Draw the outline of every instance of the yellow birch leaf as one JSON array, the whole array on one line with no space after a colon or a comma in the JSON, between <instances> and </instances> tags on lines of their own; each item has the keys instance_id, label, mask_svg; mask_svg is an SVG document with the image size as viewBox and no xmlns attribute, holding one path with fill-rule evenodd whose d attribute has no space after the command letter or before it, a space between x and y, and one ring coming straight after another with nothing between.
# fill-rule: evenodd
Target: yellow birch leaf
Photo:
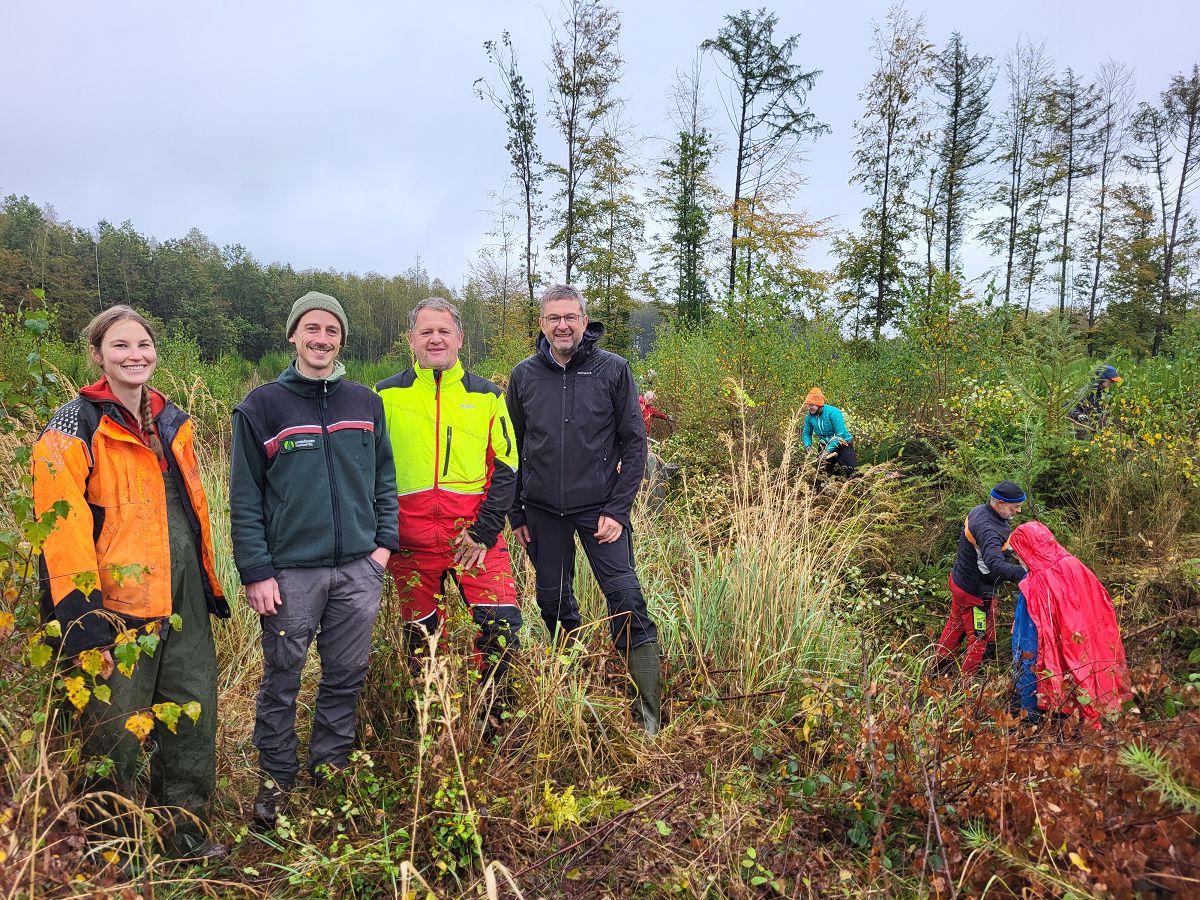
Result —
<instances>
[{"instance_id":1,"label":"yellow birch leaf","mask_svg":"<svg viewBox=\"0 0 1200 900\"><path fill-rule=\"evenodd\" d=\"M125 723L125 728L137 737L140 742L144 742L152 730L154 725L154 720L149 716L143 713L136 713L128 717Z\"/></svg>"},{"instance_id":2,"label":"yellow birch leaf","mask_svg":"<svg viewBox=\"0 0 1200 900\"><path fill-rule=\"evenodd\" d=\"M6 639L12 632L14 624L14 617L12 613L7 611L0 611L0 640Z\"/></svg>"},{"instance_id":3,"label":"yellow birch leaf","mask_svg":"<svg viewBox=\"0 0 1200 900\"><path fill-rule=\"evenodd\" d=\"M102 671L104 660L102 655L99 650L93 649L89 649L81 652L79 656L80 667L87 675L94 676L98 675Z\"/></svg>"},{"instance_id":4,"label":"yellow birch leaf","mask_svg":"<svg viewBox=\"0 0 1200 900\"><path fill-rule=\"evenodd\" d=\"M68 698L72 704L78 710L82 711L87 704L91 697L91 691L85 686L85 682L83 676L72 676L64 679L66 689Z\"/></svg>"},{"instance_id":5,"label":"yellow birch leaf","mask_svg":"<svg viewBox=\"0 0 1200 900\"><path fill-rule=\"evenodd\" d=\"M193 723L196 723L201 713L201 704L196 701L189 701L183 705L182 709L183 713L189 717Z\"/></svg>"},{"instance_id":6,"label":"yellow birch leaf","mask_svg":"<svg viewBox=\"0 0 1200 900\"><path fill-rule=\"evenodd\" d=\"M1071 862L1082 871L1090 874L1091 870L1080 855L1073 851L1068 854L1068 855Z\"/></svg>"}]
</instances>

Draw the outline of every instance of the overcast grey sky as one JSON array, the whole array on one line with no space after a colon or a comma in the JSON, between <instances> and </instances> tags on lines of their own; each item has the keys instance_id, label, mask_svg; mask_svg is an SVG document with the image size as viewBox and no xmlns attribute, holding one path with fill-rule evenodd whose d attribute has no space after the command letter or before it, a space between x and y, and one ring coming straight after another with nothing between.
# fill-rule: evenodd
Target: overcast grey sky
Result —
<instances>
[{"instance_id":1,"label":"overcast grey sky","mask_svg":"<svg viewBox=\"0 0 1200 900\"><path fill-rule=\"evenodd\" d=\"M458 285L490 225L491 192L501 189L508 170L502 123L495 109L473 96L473 81L490 72L481 44L509 30L539 104L541 134L549 157L556 155L545 105L550 18L558 18L557 0L542 3L226 2L178 3L77 0L35 3L3 0L5 135L0 147L0 194L26 194L81 227L129 219L140 232L165 240L197 227L217 244L243 243L261 262L286 261L296 266L393 274L408 268L419 254L430 274ZM1193 0L981 3L932 1L907 5L925 16L929 37L940 46L954 29L962 32L972 50L1003 59L1021 34L1042 42L1058 66L1089 74L1109 57L1135 67L1138 98L1150 98L1200 57L1200 5ZM810 148L803 169L809 180L796 203L814 217L832 217L834 226L854 227L863 200L848 184L858 93L871 75L871 20L884 18L886 2L776 3L781 35L801 33L797 63L823 71L810 98L812 109L833 131ZM621 12L626 114L648 157L658 152L655 138L668 134L666 90L738 2L615 3ZM728 139L728 125L712 82L719 74L710 60L705 69L714 124ZM1003 103L1004 86L998 81L992 103ZM728 190L727 163L719 171Z\"/></svg>"}]
</instances>

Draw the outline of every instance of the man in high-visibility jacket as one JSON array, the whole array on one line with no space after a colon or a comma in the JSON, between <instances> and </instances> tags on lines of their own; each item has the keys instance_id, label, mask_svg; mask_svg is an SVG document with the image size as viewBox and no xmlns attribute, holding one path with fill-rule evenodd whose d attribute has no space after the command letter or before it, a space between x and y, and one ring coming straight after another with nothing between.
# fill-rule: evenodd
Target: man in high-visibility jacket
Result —
<instances>
[{"instance_id":1,"label":"man in high-visibility jacket","mask_svg":"<svg viewBox=\"0 0 1200 900\"><path fill-rule=\"evenodd\" d=\"M397 468L400 550L388 564L401 598L403 620L409 624L409 651L421 653L444 622L443 585L448 577L455 581L479 631L474 642L477 661L487 678L499 679L517 648L522 621L507 547L500 533L515 494L517 457L515 437L502 391L490 381L464 370L458 357L465 337L457 307L440 297L420 301L410 315L408 339L415 361L414 366L378 384Z\"/></svg>"}]
</instances>

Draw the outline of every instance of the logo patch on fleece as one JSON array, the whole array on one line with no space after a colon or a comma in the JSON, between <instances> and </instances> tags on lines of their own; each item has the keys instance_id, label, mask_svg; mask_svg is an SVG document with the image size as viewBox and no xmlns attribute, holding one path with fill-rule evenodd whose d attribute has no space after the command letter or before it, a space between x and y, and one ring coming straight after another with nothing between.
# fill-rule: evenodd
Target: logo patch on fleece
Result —
<instances>
[{"instance_id":1,"label":"logo patch on fleece","mask_svg":"<svg viewBox=\"0 0 1200 900\"><path fill-rule=\"evenodd\" d=\"M280 453L288 453L300 450L304 450L317 449L320 445L319 437L315 436L302 436L294 438L288 438L281 442L280 447Z\"/></svg>"}]
</instances>

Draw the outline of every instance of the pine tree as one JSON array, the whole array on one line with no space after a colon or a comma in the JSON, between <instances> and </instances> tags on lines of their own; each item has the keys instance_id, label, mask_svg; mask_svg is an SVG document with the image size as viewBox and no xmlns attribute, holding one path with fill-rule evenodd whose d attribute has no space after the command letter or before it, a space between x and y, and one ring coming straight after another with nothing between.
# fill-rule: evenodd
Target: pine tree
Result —
<instances>
[{"instance_id":1,"label":"pine tree","mask_svg":"<svg viewBox=\"0 0 1200 900\"><path fill-rule=\"evenodd\" d=\"M719 199L719 192L711 180L711 167L718 151L714 136L706 125L707 113L700 102L700 68L697 62L688 73L681 74L672 92L672 121L676 128L676 137L668 146L666 156L658 163L657 184L651 195L662 216L668 232L653 253L666 270L664 293L673 299L678 319L701 323L711 312L711 298L708 285L708 259L711 242L711 220Z\"/></svg>"},{"instance_id":2,"label":"pine tree","mask_svg":"<svg viewBox=\"0 0 1200 900\"><path fill-rule=\"evenodd\" d=\"M639 203L633 195L632 185L639 173L631 162L614 126L589 143L586 163L589 178L577 200L577 269L585 285L590 315L605 323L605 345L621 355L631 355L634 345L630 317L636 303L635 295L643 290L639 277L638 256L643 238L644 222Z\"/></svg>"},{"instance_id":3,"label":"pine tree","mask_svg":"<svg viewBox=\"0 0 1200 900\"><path fill-rule=\"evenodd\" d=\"M1172 318L1178 311L1179 299L1175 297L1172 282L1178 263L1179 250L1189 235L1187 207L1190 195L1200 178L1200 67L1194 66L1190 77L1176 75L1162 94L1158 105L1141 102L1132 120L1132 135L1140 150L1127 158L1135 167L1151 176L1158 203L1158 228L1163 257L1159 304L1150 352L1158 354ZM1181 158L1176 162L1172 150L1179 152Z\"/></svg>"}]
</instances>

